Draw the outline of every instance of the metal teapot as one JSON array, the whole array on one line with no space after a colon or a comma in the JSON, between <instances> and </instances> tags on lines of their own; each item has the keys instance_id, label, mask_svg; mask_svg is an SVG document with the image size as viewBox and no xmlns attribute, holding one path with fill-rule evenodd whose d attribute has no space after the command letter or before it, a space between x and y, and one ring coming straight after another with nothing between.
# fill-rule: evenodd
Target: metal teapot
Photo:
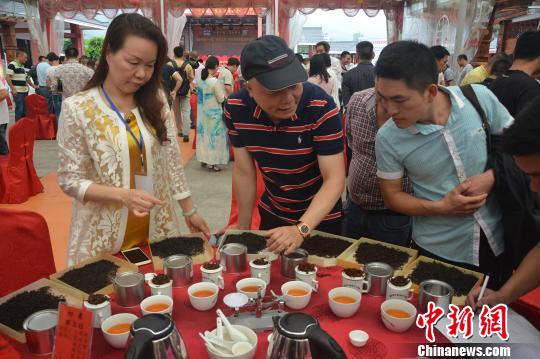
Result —
<instances>
[{"instance_id":1,"label":"metal teapot","mask_svg":"<svg viewBox=\"0 0 540 359\"><path fill-rule=\"evenodd\" d=\"M268 349L267 358L274 359L279 359L330 358L339 359L346 358L345 353L338 343L323 330L315 318L305 313L288 313L281 317L273 317L274 325L274 329L271 342Z\"/></svg>"},{"instance_id":2,"label":"metal teapot","mask_svg":"<svg viewBox=\"0 0 540 359\"><path fill-rule=\"evenodd\" d=\"M174 323L169 315L159 314L150 314L137 319L132 325L130 332L131 336L127 351L125 355L125 359L187 359L188 355L184 343L180 334L175 327Z\"/></svg>"}]
</instances>

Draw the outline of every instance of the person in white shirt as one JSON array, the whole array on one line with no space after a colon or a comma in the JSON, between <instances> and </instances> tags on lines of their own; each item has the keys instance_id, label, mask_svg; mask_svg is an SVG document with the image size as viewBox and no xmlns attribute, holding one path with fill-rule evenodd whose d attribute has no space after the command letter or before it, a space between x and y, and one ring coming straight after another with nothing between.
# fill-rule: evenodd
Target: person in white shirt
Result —
<instances>
[{"instance_id":1,"label":"person in white shirt","mask_svg":"<svg viewBox=\"0 0 540 359\"><path fill-rule=\"evenodd\" d=\"M330 56L330 46L328 42L326 41L321 41L316 44L315 49L317 54L321 54L325 53L329 55L330 57L332 70L333 70L335 74L337 74L340 67L340 62L337 58Z\"/></svg>"},{"instance_id":2,"label":"person in white shirt","mask_svg":"<svg viewBox=\"0 0 540 359\"><path fill-rule=\"evenodd\" d=\"M234 77L233 75L237 70L241 62L236 58L232 57L228 59L227 67L222 67L219 71L219 75L218 79L222 85L225 92L225 96L227 97L234 92Z\"/></svg>"},{"instance_id":3,"label":"person in white shirt","mask_svg":"<svg viewBox=\"0 0 540 359\"><path fill-rule=\"evenodd\" d=\"M463 54L459 54L458 57L457 61L460 67L460 70L457 83L458 87L461 83L466 75L472 70L473 70L473 66L469 63L467 55Z\"/></svg>"},{"instance_id":4,"label":"person in white shirt","mask_svg":"<svg viewBox=\"0 0 540 359\"><path fill-rule=\"evenodd\" d=\"M9 152L6 135L7 126L9 121L9 112L7 104L7 99L9 96L8 92L4 84L0 79L0 155L7 155Z\"/></svg>"}]
</instances>

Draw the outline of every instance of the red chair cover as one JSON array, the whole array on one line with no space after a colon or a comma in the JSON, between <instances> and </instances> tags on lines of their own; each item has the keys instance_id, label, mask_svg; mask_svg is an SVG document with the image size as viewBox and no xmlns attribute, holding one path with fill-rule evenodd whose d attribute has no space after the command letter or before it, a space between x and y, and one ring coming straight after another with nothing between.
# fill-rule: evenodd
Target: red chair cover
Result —
<instances>
[{"instance_id":1,"label":"red chair cover","mask_svg":"<svg viewBox=\"0 0 540 359\"><path fill-rule=\"evenodd\" d=\"M35 94L25 97L26 113L26 117L36 120L36 139L45 139L47 140L54 139L56 135L56 131L55 124L56 116L48 113L48 106L45 97Z\"/></svg>"},{"instance_id":2,"label":"red chair cover","mask_svg":"<svg viewBox=\"0 0 540 359\"><path fill-rule=\"evenodd\" d=\"M10 128L9 135L9 144L10 152L8 161L0 163L0 203L8 203L12 204L25 202L30 197L43 191L43 187L36 173L33 161L33 148L35 137L35 124L33 120L27 118L23 118L16 123Z\"/></svg>"},{"instance_id":3,"label":"red chair cover","mask_svg":"<svg viewBox=\"0 0 540 359\"><path fill-rule=\"evenodd\" d=\"M2 256L0 275L0 297L1 297L41 278L46 277L55 272L55 266L47 224L42 216L33 212L0 208L0 226L2 233L2 240L0 240L0 252Z\"/></svg>"}]
</instances>

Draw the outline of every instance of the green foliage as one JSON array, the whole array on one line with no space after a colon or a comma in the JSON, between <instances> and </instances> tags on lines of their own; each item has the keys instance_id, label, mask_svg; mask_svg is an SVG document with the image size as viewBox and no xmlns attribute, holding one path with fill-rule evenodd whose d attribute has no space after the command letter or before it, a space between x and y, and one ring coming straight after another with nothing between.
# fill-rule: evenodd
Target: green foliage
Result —
<instances>
[{"instance_id":1,"label":"green foliage","mask_svg":"<svg viewBox=\"0 0 540 359\"><path fill-rule=\"evenodd\" d=\"M63 42L63 52L65 52L65 50L72 46L72 40L68 38L68 39L65 38Z\"/></svg>"},{"instance_id":2,"label":"green foliage","mask_svg":"<svg viewBox=\"0 0 540 359\"><path fill-rule=\"evenodd\" d=\"M84 54L90 58L94 60L97 60L101 55L102 46L103 46L104 37L100 36L95 36L89 39L85 40L84 41Z\"/></svg>"}]
</instances>

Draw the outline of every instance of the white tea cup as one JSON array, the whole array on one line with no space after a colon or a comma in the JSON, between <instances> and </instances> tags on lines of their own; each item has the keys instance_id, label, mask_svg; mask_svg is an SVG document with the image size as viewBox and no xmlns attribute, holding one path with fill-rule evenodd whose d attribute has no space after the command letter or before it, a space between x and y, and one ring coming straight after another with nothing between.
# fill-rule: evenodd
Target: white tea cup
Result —
<instances>
[{"instance_id":1,"label":"white tea cup","mask_svg":"<svg viewBox=\"0 0 540 359\"><path fill-rule=\"evenodd\" d=\"M171 279L170 279L168 283L162 284L155 284L152 282L153 276L152 279L148 280L147 283L151 290L151 294L154 295L164 295L169 296L172 300L173 296L173 290L172 285L173 283Z\"/></svg>"},{"instance_id":2,"label":"white tea cup","mask_svg":"<svg viewBox=\"0 0 540 359\"><path fill-rule=\"evenodd\" d=\"M251 274L251 277L256 278L262 279L263 280L268 284L270 283L271 277L271 262L267 259L267 264L261 265L253 263L256 259L249 262Z\"/></svg>"},{"instance_id":3,"label":"white tea cup","mask_svg":"<svg viewBox=\"0 0 540 359\"><path fill-rule=\"evenodd\" d=\"M216 305L219 291L219 287L215 284L210 282L200 282L191 285L188 289L188 295L191 305L197 310L202 311L206 311L211 309ZM204 292L204 296L197 295L197 293L202 294L201 292Z\"/></svg>"},{"instance_id":4,"label":"white tea cup","mask_svg":"<svg viewBox=\"0 0 540 359\"><path fill-rule=\"evenodd\" d=\"M171 314L173 309L173 301L171 297L164 295L153 295L146 298L140 303L140 307L143 315L154 314ZM163 308L159 310L151 310L150 307L156 305L162 304Z\"/></svg>"},{"instance_id":5,"label":"white tea cup","mask_svg":"<svg viewBox=\"0 0 540 359\"><path fill-rule=\"evenodd\" d=\"M126 331L121 333L115 334L110 333L109 330L116 325L127 324L131 327L133 322L139 318L135 315L130 313L119 313L111 316L104 321L101 325L101 329L103 333L105 340L113 347L117 349L125 348L130 334L130 328Z\"/></svg>"},{"instance_id":6,"label":"white tea cup","mask_svg":"<svg viewBox=\"0 0 540 359\"><path fill-rule=\"evenodd\" d=\"M87 310L91 311L93 316L92 323L92 328L99 328L104 321L111 316L111 304L110 299L107 295L108 300L96 305L90 304L86 299L84 302L84 306Z\"/></svg>"},{"instance_id":7,"label":"white tea cup","mask_svg":"<svg viewBox=\"0 0 540 359\"><path fill-rule=\"evenodd\" d=\"M285 283L281 286L281 290L285 303L289 308L294 309L302 309L306 307L309 303L313 290L312 286L304 282L300 281L290 281ZM293 294L292 290L293 291L301 291L306 294Z\"/></svg>"},{"instance_id":8,"label":"white tea cup","mask_svg":"<svg viewBox=\"0 0 540 359\"><path fill-rule=\"evenodd\" d=\"M317 292L318 288L318 282L316 279L317 268L318 267L314 266L314 271L309 272L305 272L299 269L300 265L296 265L295 270L296 280L301 281L306 283L312 287L314 292Z\"/></svg>"},{"instance_id":9,"label":"white tea cup","mask_svg":"<svg viewBox=\"0 0 540 359\"><path fill-rule=\"evenodd\" d=\"M369 283L366 279L366 275L364 272L363 276L357 277L352 277L348 275L343 270L342 275L342 287L348 287L353 288L361 292L362 293L367 293L369 290Z\"/></svg>"},{"instance_id":10,"label":"white tea cup","mask_svg":"<svg viewBox=\"0 0 540 359\"><path fill-rule=\"evenodd\" d=\"M207 282L212 283L216 285L221 289L225 288L224 287L224 279L222 274L223 270L223 266L220 265L219 268L213 269L208 269L204 268L204 264L200 267L202 279L202 282Z\"/></svg>"},{"instance_id":11,"label":"white tea cup","mask_svg":"<svg viewBox=\"0 0 540 359\"><path fill-rule=\"evenodd\" d=\"M264 280L257 278L246 278L239 280L236 284L237 293L238 292L245 294L248 298L255 299L258 297L258 290L260 287L261 296L263 297L265 296L267 284Z\"/></svg>"},{"instance_id":12,"label":"white tea cup","mask_svg":"<svg viewBox=\"0 0 540 359\"><path fill-rule=\"evenodd\" d=\"M397 286L392 283L390 278L387 283L386 296L386 300L393 299L398 299L407 301L412 299L414 292L412 285L412 281L409 279L408 285L402 286Z\"/></svg>"}]
</instances>

